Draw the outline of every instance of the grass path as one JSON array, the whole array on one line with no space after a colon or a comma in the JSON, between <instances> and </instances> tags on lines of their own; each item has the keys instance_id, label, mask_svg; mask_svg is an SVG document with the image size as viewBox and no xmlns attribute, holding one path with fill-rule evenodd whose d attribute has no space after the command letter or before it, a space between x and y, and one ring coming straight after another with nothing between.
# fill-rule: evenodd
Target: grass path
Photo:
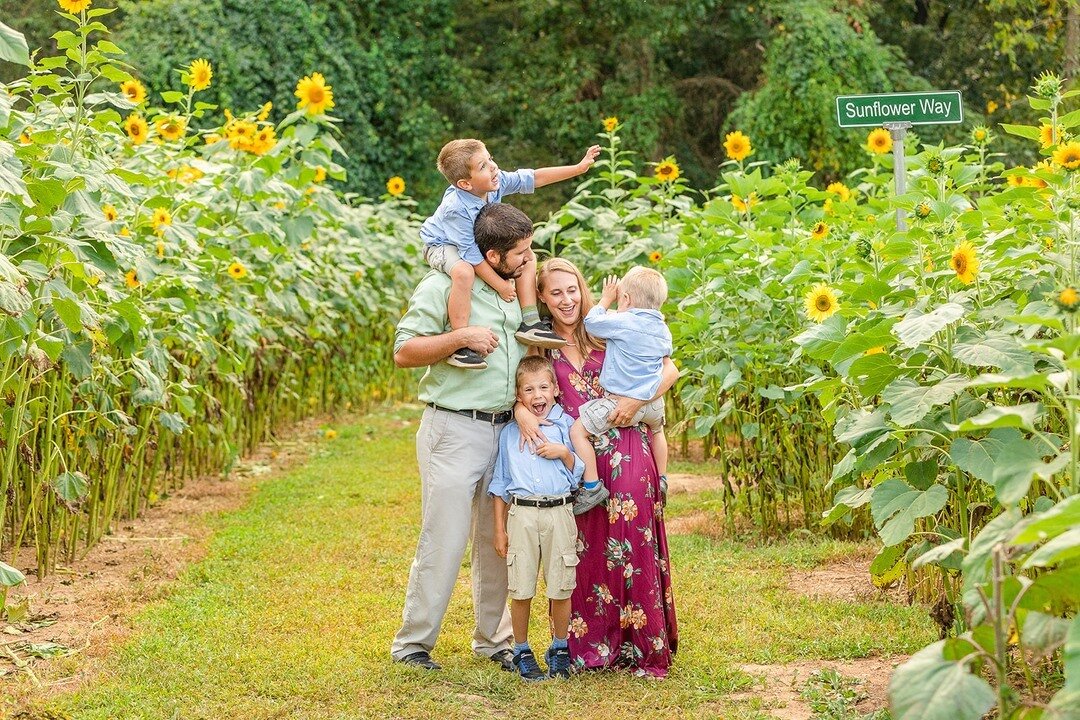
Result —
<instances>
[{"instance_id":1,"label":"grass path","mask_svg":"<svg viewBox=\"0 0 1080 720\"><path fill-rule=\"evenodd\" d=\"M742 663L770 664L821 658L837 659L912 652L934 638L925 611L879 602L857 603L794 596L785 586L785 573L850 554L855 546L824 540L751 547L689 535L670 538L681 641L675 668L666 681L636 679L624 674L590 674L565 681L526 686L470 652L471 618L467 573L463 571L435 653L445 671L433 674L389 663L388 644L399 623L407 573L418 531L419 487L413 445L419 409L405 406L358 420L304 466L262 482L248 508L218 518L208 557L187 570L167 598L140 613L133 638L110 655L95 683L77 693L57 698L50 705L77 718L294 718L298 719L536 717L767 718L754 699L731 700L731 694L753 688L755 679L738 669ZM676 496L668 509L673 516L693 510L694 496ZM535 621L532 635L541 645L547 628Z\"/></svg>"}]
</instances>

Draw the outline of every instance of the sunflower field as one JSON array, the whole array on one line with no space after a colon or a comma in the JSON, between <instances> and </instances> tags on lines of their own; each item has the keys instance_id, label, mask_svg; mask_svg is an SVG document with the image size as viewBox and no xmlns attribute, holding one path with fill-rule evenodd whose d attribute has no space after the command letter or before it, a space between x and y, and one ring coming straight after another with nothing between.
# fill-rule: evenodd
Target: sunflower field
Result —
<instances>
[{"instance_id":1,"label":"sunflower field","mask_svg":"<svg viewBox=\"0 0 1080 720\"><path fill-rule=\"evenodd\" d=\"M752 162L753 141L738 130L726 136L722 183L699 199L683 184L674 157L657 163L649 175L635 173L632 154L621 147L617 118L605 120L601 166L572 201L537 230L537 239L551 252L578 259L593 281L634 264L653 264L663 271L672 291L667 313L683 378L674 406L681 430L701 440L723 479L724 518L750 517L761 531L876 532L882 548L870 567L875 585L905 584L910 597L930 603L944 637L898 668L891 691L895 717L977 718L994 708L1000 717L1067 717L1080 703L1080 451L1077 445L1080 357L1080 265L1080 110L1057 76L1039 76L1028 102L1043 117L1039 126L1004 125L999 130L1037 143L1044 158L1033 167L1009 167L993 150L997 131L977 126L963 147L927 146L907 136L908 191L898 198L892 190L892 136L882 128L865 136L866 167L820 190L796 158L779 164ZM1061 678L1064 657L1065 683L1051 700L1042 695L1047 678Z\"/></svg>"},{"instance_id":2,"label":"sunflower field","mask_svg":"<svg viewBox=\"0 0 1080 720\"><path fill-rule=\"evenodd\" d=\"M0 92L0 435L0 546L10 564L0 563L0 582L5 588L23 579L13 566L22 548L34 547L39 575L73 560L120 519L134 516L187 478L228 467L272 432L308 415L392 394L409 380L394 374L390 354L393 329L418 267L414 210L400 178L390 179L387 194L377 202L339 195L327 183L343 174L333 118L333 87L317 71L296 83L297 109L275 125L268 120L272 104L229 111L198 100L214 80L212 63L202 58L177 71L175 88L145 88L102 22L112 10L92 8L90 0L61 0L58 57L31 58L22 35L0 24L0 58L28 66L29 73Z\"/></svg>"}]
</instances>

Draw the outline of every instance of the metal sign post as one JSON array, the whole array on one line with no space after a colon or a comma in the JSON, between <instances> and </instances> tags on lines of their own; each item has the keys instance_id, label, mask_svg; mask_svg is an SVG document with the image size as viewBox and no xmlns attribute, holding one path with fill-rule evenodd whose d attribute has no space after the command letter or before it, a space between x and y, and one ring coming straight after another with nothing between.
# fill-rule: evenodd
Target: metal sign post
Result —
<instances>
[{"instance_id":1,"label":"metal sign post","mask_svg":"<svg viewBox=\"0 0 1080 720\"><path fill-rule=\"evenodd\" d=\"M894 169L895 193L897 197L902 196L906 191L906 169L904 140L908 129L912 126L911 122L902 121L898 122L883 122L883 127L889 131L893 144L892 149ZM905 216L905 211L901 208L896 209L896 223L898 231L905 231L907 227Z\"/></svg>"},{"instance_id":2,"label":"metal sign post","mask_svg":"<svg viewBox=\"0 0 1080 720\"><path fill-rule=\"evenodd\" d=\"M835 101L838 125L842 128L871 127L883 127L889 131L893 144L895 192L898 197L906 193L906 174L904 144L905 132L914 125L945 124L963 123L962 95L957 91L932 91L928 92L894 93L867 95L837 96ZM897 230L902 231L907 229L904 210L899 208L896 212Z\"/></svg>"}]
</instances>

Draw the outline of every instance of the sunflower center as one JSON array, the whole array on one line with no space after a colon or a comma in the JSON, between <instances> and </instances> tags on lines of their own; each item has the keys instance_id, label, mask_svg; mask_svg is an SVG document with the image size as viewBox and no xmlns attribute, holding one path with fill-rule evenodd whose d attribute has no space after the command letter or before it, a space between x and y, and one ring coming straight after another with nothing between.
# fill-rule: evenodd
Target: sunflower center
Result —
<instances>
[{"instance_id":1,"label":"sunflower center","mask_svg":"<svg viewBox=\"0 0 1080 720\"><path fill-rule=\"evenodd\" d=\"M313 86L308 90L309 102L316 104L323 102L325 95L323 89L317 86Z\"/></svg>"},{"instance_id":2,"label":"sunflower center","mask_svg":"<svg viewBox=\"0 0 1080 720\"><path fill-rule=\"evenodd\" d=\"M831 307L831 301L827 295L822 294L817 297L815 301L815 308L819 311L823 312L828 311Z\"/></svg>"},{"instance_id":3,"label":"sunflower center","mask_svg":"<svg viewBox=\"0 0 1080 720\"><path fill-rule=\"evenodd\" d=\"M966 256L962 254L958 254L953 256L953 263L955 271L960 275L967 273L968 263Z\"/></svg>"}]
</instances>

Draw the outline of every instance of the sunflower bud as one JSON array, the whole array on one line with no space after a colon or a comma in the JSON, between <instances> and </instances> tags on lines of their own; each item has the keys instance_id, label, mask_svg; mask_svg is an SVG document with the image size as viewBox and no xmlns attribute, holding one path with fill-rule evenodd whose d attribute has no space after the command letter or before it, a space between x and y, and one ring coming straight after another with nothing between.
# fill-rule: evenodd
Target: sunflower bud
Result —
<instances>
[{"instance_id":1,"label":"sunflower bud","mask_svg":"<svg viewBox=\"0 0 1080 720\"><path fill-rule=\"evenodd\" d=\"M858 240L856 245L857 255L863 259L869 259L872 253L872 245L868 238L863 237Z\"/></svg>"},{"instance_id":2,"label":"sunflower bud","mask_svg":"<svg viewBox=\"0 0 1080 720\"><path fill-rule=\"evenodd\" d=\"M1055 302L1063 311L1071 313L1080 308L1080 293L1074 287L1070 286L1060 291L1055 298Z\"/></svg>"},{"instance_id":3,"label":"sunflower bud","mask_svg":"<svg viewBox=\"0 0 1080 720\"><path fill-rule=\"evenodd\" d=\"M923 202L918 204L915 209L915 213L918 218L923 219L927 218L931 213L931 206L927 203Z\"/></svg>"},{"instance_id":4,"label":"sunflower bud","mask_svg":"<svg viewBox=\"0 0 1080 720\"><path fill-rule=\"evenodd\" d=\"M927 157L925 165L927 172L934 177L939 177L945 173L946 165L944 159L935 152Z\"/></svg>"},{"instance_id":5,"label":"sunflower bud","mask_svg":"<svg viewBox=\"0 0 1080 720\"><path fill-rule=\"evenodd\" d=\"M1046 71L1037 78L1033 88L1037 96L1047 99L1052 99L1060 95L1062 88L1062 81L1060 77L1048 71Z\"/></svg>"}]
</instances>

